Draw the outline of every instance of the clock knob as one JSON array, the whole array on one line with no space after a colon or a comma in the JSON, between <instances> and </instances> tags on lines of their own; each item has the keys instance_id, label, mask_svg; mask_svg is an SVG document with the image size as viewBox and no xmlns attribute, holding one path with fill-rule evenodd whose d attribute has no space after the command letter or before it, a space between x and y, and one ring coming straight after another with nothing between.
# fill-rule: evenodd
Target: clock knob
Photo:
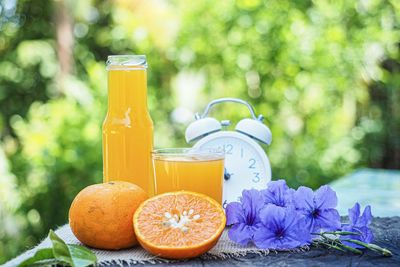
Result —
<instances>
[{"instance_id":1,"label":"clock knob","mask_svg":"<svg viewBox=\"0 0 400 267\"><path fill-rule=\"evenodd\" d=\"M189 143L195 141L198 139L203 137L211 133L216 132L221 130L221 125L219 121L215 119L210 117L205 117L207 118L200 118L190 124L187 128L185 134L185 138L188 144Z\"/></svg>"},{"instance_id":2,"label":"clock knob","mask_svg":"<svg viewBox=\"0 0 400 267\"><path fill-rule=\"evenodd\" d=\"M270 145L270 144L272 140L272 134L269 128L259 120L246 118L247 119L243 119L236 125L235 130L241 133L249 136L263 143Z\"/></svg>"}]
</instances>

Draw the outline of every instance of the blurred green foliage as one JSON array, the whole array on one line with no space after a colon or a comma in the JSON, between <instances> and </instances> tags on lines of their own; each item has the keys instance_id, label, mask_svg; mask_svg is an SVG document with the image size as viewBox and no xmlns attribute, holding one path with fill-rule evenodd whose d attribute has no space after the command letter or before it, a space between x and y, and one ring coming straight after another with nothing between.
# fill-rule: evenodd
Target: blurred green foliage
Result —
<instances>
[{"instance_id":1,"label":"blurred green foliage","mask_svg":"<svg viewBox=\"0 0 400 267\"><path fill-rule=\"evenodd\" d=\"M102 180L101 125L106 111L107 93L104 61L109 54L146 54L149 62L149 107L155 126L155 143L158 147L185 146L183 134L195 111L201 111L210 100L219 97L238 97L250 101L258 113L264 114L273 134L273 144L266 149L272 164L274 178L285 177L291 186L304 184L315 188L361 166L400 168L400 52L400 2L393 0L348 1L271 1L267 0L187 1L140 1L60 0L56 1L0 0L0 259L1 263L38 242L50 229L66 223L69 205L77 192L85 186ZM245 108L232 108L228 106L212 111L217 118L236 121L248 115Z\"/></svg>"}]
</instances>

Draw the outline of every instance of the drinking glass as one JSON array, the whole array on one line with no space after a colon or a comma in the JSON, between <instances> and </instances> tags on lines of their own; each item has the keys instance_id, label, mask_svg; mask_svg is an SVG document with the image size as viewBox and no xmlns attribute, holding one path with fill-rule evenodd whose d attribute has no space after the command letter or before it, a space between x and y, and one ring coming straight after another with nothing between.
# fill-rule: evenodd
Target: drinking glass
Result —
<instances>
[{"instance_id":1,"label":"drinking glass","mask_svg":"<svg viewBox=\"0 0 400 267\"><path fill-rule=\"evenodd\" d=\"M211 197L222 204L223 183L224 165L224 155L223 151L211 149L177 148L155 149L152 154L154 174L155 194L181 190L187 190L202 193Z\"/></svg>"}]
</instances>

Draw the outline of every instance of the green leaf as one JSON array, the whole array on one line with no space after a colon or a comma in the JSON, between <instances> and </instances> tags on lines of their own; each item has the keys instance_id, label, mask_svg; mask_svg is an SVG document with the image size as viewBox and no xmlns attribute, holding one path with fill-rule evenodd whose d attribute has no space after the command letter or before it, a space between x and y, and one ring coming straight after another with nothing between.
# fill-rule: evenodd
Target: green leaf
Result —
<instances>
[{"instance_id":1,"label":"green leaf","mask_svg":"<svg viewBox=\"0 0 400 267\"><path fill-rule=\"evenodd\" d=\"M49 230L49 237L52 243L53 247L53 254L55 258L59 260L67 263L74 267L68 247L64 241L59 237L55 234L53 230Z\"/></svg>"},{"instance_id":2,"label":"green leaf","mask_svg":"<svg viewBox=\"0 0 400 267\"><path fill-rule=\"evenodd\" d=\"M68 246L70 253L72 257L73 265L74 266L78 267L79 266L87 266L95 264L97 260L96 256L92 251L85 247L77 245L70 244L66 246Z\"/></svg>"},{"instance_id":3,"label":"green leaf","mask_svg":"<svg viewBox=\"0 0 400 267\"><path fill-rule=\"evenodd\" d=\"M18 266L18 267L29 266L33 265L35 263L43 260L52 259L54 258L53 252L52 248L45 248L37 250L35 254L29 258L28 258L20 263Z\"/></svg>"},{"instance_id":4,"label":"green leaf","mask_svg":"<svg viewBox=\"0 0 400 267\"><path fill-rule=\"evenodd\" d=\"M93 265L96 263L97 259L96 255L87 248L82 246L69 244L69 246L50 229L49 237L52 242L53 246L53 253L55 258L63 262L67 263L73 267L83 267Z\"/></svg>"},{"instance_id":5,"label":"green leaf","mask_svg":"<svg viewBox=\"0 0 400 267\"><path fill-rule=\"evenodd\" d=\"M96 264L97 259L96 255L91 251L87 248L82 246L71 244L67 244L51 230L49 232L49 237L52 243L53 248L46 248L40 249L31 257L25 260L18 265L18 267L37 265L39 266L41 261L46 260L55 259L59 263L67 264L73 267L84 267ZM45 262L46 265L49 262Z\"/></svg>"}]
</instances>

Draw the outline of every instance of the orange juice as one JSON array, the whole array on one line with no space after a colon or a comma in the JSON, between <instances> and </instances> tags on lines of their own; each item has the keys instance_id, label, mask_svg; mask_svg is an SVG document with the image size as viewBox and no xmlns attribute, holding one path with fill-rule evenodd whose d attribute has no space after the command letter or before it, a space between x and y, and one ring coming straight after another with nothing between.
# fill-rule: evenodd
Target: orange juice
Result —
<instances>
[{"instance_id":1,"label":"orange juice","mask_svg":"<svg viewBox=\"0 0 400 267\"><path fill-rule=\"evenodd\" d=\"M127 181L136 184L146 191L151 196L154 192L154 187L152 175L152 168L151 153L153 146L153 123L147 109L147 75L146 71L147 65L145 56L110 56L107 61L108 77L108 110L103 125L103 178L104 182L115 180Z\"/></svg>"},{"instance_id":2,"label":"orange juice","mask_svg":"<svg viewBox=\"0 0 400 267\"><path fill-rule=\"evenodd\" d=\"M206 156L198 155L174 155L167 153L164 155L155 153L153 156L155 186L155 194L158 194L172 191L183 190L187 190L205 194L213 198L220 203L222 203L223 182L224 164L224 159L223 155L211 155Z\"/></svg>"}]
</instances>

